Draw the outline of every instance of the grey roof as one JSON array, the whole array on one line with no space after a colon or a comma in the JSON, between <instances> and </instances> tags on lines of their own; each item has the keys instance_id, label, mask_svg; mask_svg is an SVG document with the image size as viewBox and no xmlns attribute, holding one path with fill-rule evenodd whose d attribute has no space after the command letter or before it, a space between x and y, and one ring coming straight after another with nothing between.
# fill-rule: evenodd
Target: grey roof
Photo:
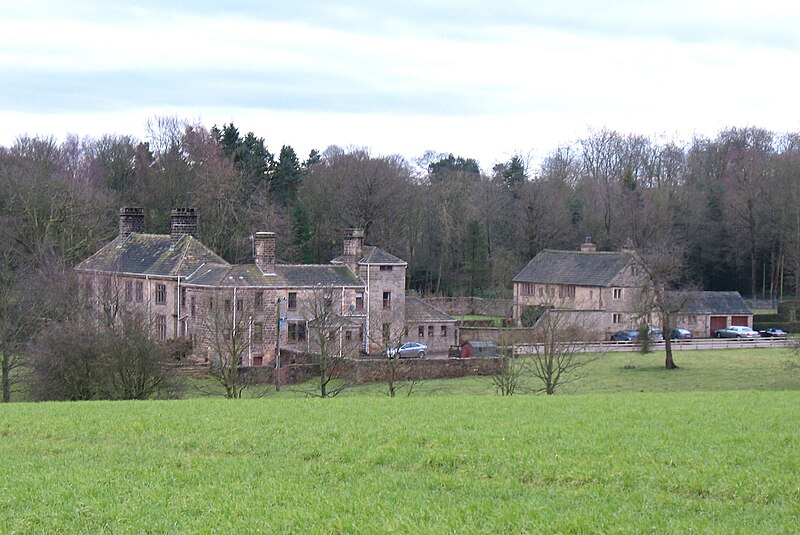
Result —
<instances>
[{"instance_id":1,"label":"grey roof","mask_svg":"<svg viewBox=\"0 0 800 535\"><path fill-rule=\"evenodd\" d=\"M562 284L582 286L609 286L612 281L624 268L632 263L634 258L630 253L612 252L597 252L561 251L545 250L536 255L514 278L512 282L525 282L551 284Z\"/></svg>"},{"instance_id":2,"label":"grey roof","mask_svg":"<svg viewBox=\"0 0 800 535\"><path fill-rule=\"evenodd\" d=\"M710 314L733 315L749 315L753 312L738 292L734 291L700 291L696 292L670 292L679 299L686 299L686 302L682 308L682 313L695 315Z\"/></svg>"},{"instance_id":3,"label":"grey roof","mask_svg":"<svg viewBox=\"0 0 800 535\"><path fill-rule=\"evenodd\" d=\"M172 249L170 235L159 235L135 233L126 238L118 237L78 265L76 269L95 271L170 277L189 275L202 265L209 263L227 265L227 262L216 254L194 237L185 234Z\"/></svg>"},{"instance_id":4,"label":"grey roof","mask_svg":"<svg viewBox=\"0 0 800 535\"><path fill-rule=\"evenodd\" d=\"M434 322L438 323L455 322L455 318L445 313L440 311L420 298L412 296L406 296L405 300L406 314L407 321L413 323L418 323Z\"/></svg>"},{"instance_id":5,"label":"grey roof","mask_svg":"<svg viewBox=\"0 0 800 535\"><path fill-rule=\"evenodd\" d=\"M376 246L364 246L361 258L356 262L359 264L373 264L396 265L407 265L407 262L395 256ZM337 264L345 263L347 259L345 256L338 256L331 261L332 263Z\"/></svg>"},{"instance_id":6,"label":"grey roof","mask_svg":"<svg viewBox=\"0 0 800 535\"><path fill-rule=\"evenodd\" d=\"M361 279L354 275L348 267L343 265L276 265L274 274L263 274L255 264L232 265L209 264L201 267L197 272L186 279L186 283L204 286L258 286L280 288L305 288L330 286L337 287L363 287L364 283Z\"/></svg>"}]
</instances>

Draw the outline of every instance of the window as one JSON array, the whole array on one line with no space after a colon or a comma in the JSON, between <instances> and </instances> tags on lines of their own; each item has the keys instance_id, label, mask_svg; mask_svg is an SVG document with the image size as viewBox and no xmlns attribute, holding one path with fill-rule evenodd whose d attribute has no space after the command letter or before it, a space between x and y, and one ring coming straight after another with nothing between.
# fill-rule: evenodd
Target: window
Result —
<instances>
[{"instance_id":1,"label":"window","mask_svg":"<svg viewBox=\"0 0 800 535\"><path fill-rule=\"evenodd\" d=\"M135 284L135 300L140 303L143 302L143 282L139 281L138 280Z\"/></svg>"},{"instance_id":2,"label":"window","mask_svg":"<svg viewBox=\"0 0 800 535\"><path fill-rule=\"evenodd\" d=\"M349 330L345 332L345 340L347 341L351 341L352 339L352 331Z\"/></svg>"},{"instance_id":3,"label":"window","mask_svg":"<svg viewBox=\"0 0 800 535\"><path fill-rule=\"evenodd\" d=\"M288 300L287 302L288 310L296 310L297 306L297 293L295 292L289 292L288 295Z\"/></svg>"},{"instance_id":4,"label":"window","mask_svg":"<svg viewBox=\"0 0 800 535\"><path fill-rule=\"evenodd\" d=\"M539 298L544 296L544 289L541 285L538 289Z\"/></svg>"},{"instance_id":5,"label":"window","mask_svg":"<svg viewBox=\"0 0 800 535\"><path fill-rule=\"evenodd\" d=\"M328 308L332 306L333 298L332 291L328 290L326 290L323 294L324 306Z\"/></svg>"},{"instance_id":6,"label":"window","mask_svg":"<svg viewBox=\"0 0 800 535\"><path fill-rule=\"evenodd\" d=\"M418 329L418 337L423 338L425 333L424 326L419 326Z\"/></svg>"},{"instance_id":7,"label":"window","mask_svg":"<svg viewBox=\"0 0 800 535\"><path fill-rule=\"evenodd\" d=\"M391 308L391 292L384 291L383 294L383 308Z\"/></svg>"},{"instance_id":8,"label":"window","mask_svg":"<svg viewBox=\"0 0 800 535\"><path fill-rule=\"evenodd\" d=\"M156 284L155 297L155 304L161 305L166 304L166 284Z\"/></svg>"},{"instance_id":9,"label":"window","mask_svg":"<svg viewBox=\"0 0 800 535\"><path fill-rule=\"evenodd\" d=\"M359 340L362 341L363 341L364 337L364 331L363 327L359 327Z\"/></svg>"},{"instance_id":10,"label":"window","mask_svg":"<svg viewBox=\"0 0 800 535\"><path fill-rule=\"evenodd\" d=\"M428 329L428 337L430 338L434 337L434 327L433 325L429 325L427 331Z\"/></svg>"},{"instance_id":11,"label":"window","mask_svg":"<svg viewBox=\"0 0 800 535\"><path fill-rule=\"evenodd\" d=\"M132 302L133 300L133 281L126 281L125 284L125 298L126 302Z\"/></svg>"},{"instance_id":12,"label":"window","mask_svg":"<svg viewBox=\"0 0 800 535\"><path fill-rule=\"evenodd\" d=\"M166 315L156 315L156 333L158 340L166 340L166 333L167 329L166 320Z\"/></svg>"},{"instance_id":13,"label":"window","mask_svg":"<svg viewBox=\"0 0 800 535\"><path fill-rule=\"evenodd\" d=\"M392 271L393 267L394 266L388 265L381 265L380 267L380 271L383 272L385 272Z\"/></svg>"},{"instance_id":14,"label":"window","mask_svg":"<svg viewBox=\"0 0 800 535\"><path fill-rule=\"evenodd\" d=\"M232 304L230 299L226 299L224 302L224 310L227 312L231 311Z\"/></svg>"},{"instance_id":15,"label":"window","mask_svg":"<svg viewBox=\"0 0 800 535\"><path fill-rule=\"evenodd\" d=\"M361 311L364 307L364 292L362 291L358 291L356 292L355 303L355 308Z\"/></svg>"},{"instance_id":16,"label":"window","mask_svg":"<svg viewBox=\"0 0 800 535\"><path fill-rule=\"evenodd\" d=\"M631 266L631 275L633 276L637 276L638 274L638 267L636 266Z\"/></svg>"},{"instance_id":17,"label":"window","mask_svg":"<svg viewBox=\"0 0 800 535\"><path fill-rule=\"evenodd\" d=\"M185 307L186 305L186 288L184 287L185 288L181 288L181 294L180 299L181 307Z\"/></svg>"},{"instance_id":18,"label":"window","mask_svg":"<svg viewBox=\"0 0 800 535\"><path fill-rule=\"evenodd\" d=\"M222 329L223 339L227 341L231 339L231 329L226 327Z\"/></svg>"},{"instance_id":19,"label":"window","mask_svg":"<svg viewBox=\"0 0 800 535\"><path fill-rule=\"evenodd\" d=\"M298 321L292 321L287 323L287 330L288 338L290 342L295 342L302 341L306 340L306 326L304 322Z\"/></svg>"},{"instance_id":20,"label":"window","mask_svg":"<svg viewBox=\"0 0 800 535\"><path fill-rule=\"evenodd\" d=\"M622 299L623 293L623 289L621 288L614 288L613 291L613 299Z\"/></svg>"},{"instance_id":21,"label":"window","mask_svg":"<svg viewBox=\"0 0 800 535\"><path fill-rule=\"evenodd\" d=\"M254 323L253 326L253 340L259 342L263 340L263 323Z\"/></svg>"},{"instance_id":22,"label":"window","mask_svg":"<svg viewBox=\"0 0 800 535\"><path fill-rule=\"evenodd\" d=\"M104 279L103 293L103 297L106 299L110 299L112 294L112 281L110 277L108 277Z\"/></svg>"},{"instance_id":23,"label":"window","mask_svg":"<svg viewBox=\"0 0 800 535\"><path fill-rule=\"evenodd\" d=\"M263 305L263 292L256 292L254 295L254 307L257 311L258 310L262 309Z\"/></svg>"},{"instance_id":24,"label":"window","mask_svg":"<svg viewBox=\"0 0 800 535\"><path fill-rule=\"evenodd\" d=\"M196 313L196 303L195 296L191 296L190 301L190 313L193 317Z\"/></svg>"},{"instance_id":25,"label":"window","mask_svg":"<svg viewBox=\"0 0 800 535\"><path fill-rule=\"evenodd\" d=\"M616 313L615 312L612 316L612 323L617 324L618 324L622 323L622 314Z\"/></svg>"},{"instance_id":26,"label":"window","mask_svg":"<svg viewBox=\"0 0 800 535\"><path fill-rule=\"evenodd\" d=\"M575 298L575 285L570 285L568 286L559 286L559 298Z\"/></svg>"},{"instance_id":27,"label":"window","mask_svg":"<svg viewBox=\"0 0 800 535\"><path fill-rule=\"evenodd\" d=\"M446 337L448 333L448 329L446 325L442 325L440 329L440 333L442 337Z\"/></svg>"},{"instance_id":28,"label":"window","mask_svg":"<svg viewBox=\"0 0 800 535\"><path fill-rule=\"evenodd\" d=\"M214 299L213 297L209 297L209 310L213 310L214 306Z\"/></svg>"},{"instance_id":29,"label":"window","mask_svg":"<svg viewBox=\"0 0 800 535\"><path fill-rule=\"evenodd\" d=\"M243 309L243 299L237 299L236 304L236 310L238 311L242 311Z\"/></svg>"}]
</instances>

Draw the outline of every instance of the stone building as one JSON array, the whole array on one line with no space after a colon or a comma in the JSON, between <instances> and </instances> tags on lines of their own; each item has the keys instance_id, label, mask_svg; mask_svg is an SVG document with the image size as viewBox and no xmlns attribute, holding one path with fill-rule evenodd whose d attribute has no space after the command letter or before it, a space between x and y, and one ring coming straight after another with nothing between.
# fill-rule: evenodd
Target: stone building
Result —
<instances>
[{"instance_id":1,"label":"stone building","mask_svg":"<svg viewBox=\"0 0 800 535\"><path fill-rule=\"evenodd\" d=\"M639 266L635 252L630 242L619 252L599 252L588 237L579 251L565 251L545 250L536 255L513 279L513 311L516 324L523 325L527 312L544 306L571 313L571 318L595 338L606 338L615 331L638 328L641 314L643 271ZM674 319L676 325L691 330L695 337L711 336L718 329L731 325L752 326L752 312L738 292L670 292L671 300L680 304L681 310ZM650 323L656 325L660 322L659 317L650 317Z\"/></svg>"},{"instance_id":2,"label":"stone building","mask_svg":"<svg viewBox=\"0 0 800 535\"><path fill-rule=\"evenodd\" d=\"M562 310L580 311L585 323L598 337L614 331L635 326L635 316L640 298L641 274L632 251L628 249L618 252L599 252L588 238L579 251L567 251L545 250L536 255L513 279L514 319L517 325L522 325L526 309L533 307L551 307Z\"/></svg>"},{"instance_id":3,"label":"stone building","mask_svg":"<svg viewBox=\"0 0 800 535\"><path fill-rule=\"evenodd\" d=\"M283 264L276 261L276 235L271 232L257 232L253 237L254 263L232 265L197 240L197 213L192 208L172 210L170 235L149 234L145 232L144 215L142 208L123 207L119 215L119 236L75 268L84 287L99 307L116 306L139 311L151 321L154 338L162 340L183 337L194 340L195 352L209 350L216 340L238 342L244 365L260 365L272 360L278 347L313 351L316 345L313 334L316 320L323 319L335 334L341 352L379 353L387 340L395 340L405 328L406 314L405 284L407 262L377 247L364 245L364 230L352 228L345 233L342 255L325 265Z\"/></svg>"}]
</instances>

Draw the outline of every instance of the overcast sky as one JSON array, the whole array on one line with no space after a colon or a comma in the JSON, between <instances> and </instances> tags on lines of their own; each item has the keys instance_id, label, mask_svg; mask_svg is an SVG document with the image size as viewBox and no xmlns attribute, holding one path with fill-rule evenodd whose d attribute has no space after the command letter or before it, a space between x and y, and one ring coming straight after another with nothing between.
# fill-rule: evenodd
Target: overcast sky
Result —
<instances>
[{"instance_id":1,"label":"overcast sky","mask_svg":"<svg viewBox=\"0 0 800 535\"><path fill-rule=\"evenodd\" d=\"M524 0L395 1L145 0L118 3L111 0L0 0L0 145L10 145L20 134L99 136L106 133L128 134L145 140L147 120L164 114L212 126L233 122L242 132L255 131L273 152L290 143L303 158L312 147L323 150L329 145L369 147L374 155L398 153L413 159L428 150L478 158L485 169L518 153L537 157L602 127L687 141L694 134L712 135L726 126L759 126L780 132L800 131L797 101L800 58L800 3L771 1L718 1L572 0L568 2Z\"/></svg>"}]
</instances>

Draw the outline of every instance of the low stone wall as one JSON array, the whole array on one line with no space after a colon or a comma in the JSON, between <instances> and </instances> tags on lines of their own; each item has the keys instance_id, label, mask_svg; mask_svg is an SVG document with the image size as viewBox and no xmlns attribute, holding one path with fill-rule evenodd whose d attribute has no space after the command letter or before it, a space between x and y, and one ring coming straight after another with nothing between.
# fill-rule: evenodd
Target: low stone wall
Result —
<instances>
[{"instance_id":1,"label":"low stone wall","mask_svg":"<svg viewBox=\"0 0 800 535\"><path fill-rule=\"evenodd\" d=\"M475 315L498 316L506 318L512 317L513 309L513 301L510 299L487 299L472 297L433 297L431 298L423 298L425 302L433 306L439 310L452 316Z\"/></svg>"},{"instance_id":2,"label":"low stone wall","mask_svg":"<svg viewBox=\"0 0 800 535\"><path fill-rule=\"evenodd\" d=\"M336 375L353 384L387 381L394 375L394 381L404 381L453 378L475 375L492 375L503 362L496 359L479 358L461 359L402 359L391 361L385 358L356 358L345 360L338 368ZM281 385L290 385L305 382L319 374L319 368L311 362L310 355L300 354L284 354L282 350ZM274 366L266 365L242 368L243 373L247 374L255 384L271 384L275 382Z\"/></svg>"},{"instance_id":3,"label":"low stone wall","mask_svg":"<svg viewBox=\"0 0 800 535\"><path fill-rule=\"evenodd\" d=\"M400 360L392 362L387 359L368 359L348 361L341 369L339 375L356 384L385 381L392 377L392 369L394 365L394 381L403 381L452 378L476 375L492 375L503 362L496 359L477 359L414 359Z\"/></svg>"}]
</instances>

